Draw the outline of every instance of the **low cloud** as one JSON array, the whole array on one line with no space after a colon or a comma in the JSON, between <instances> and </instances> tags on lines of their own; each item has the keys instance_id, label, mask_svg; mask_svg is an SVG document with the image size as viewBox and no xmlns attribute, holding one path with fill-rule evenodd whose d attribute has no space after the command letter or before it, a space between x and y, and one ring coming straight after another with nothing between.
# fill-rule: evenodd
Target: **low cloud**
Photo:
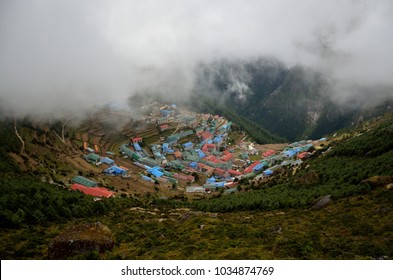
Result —
<instances>
[{"instance_id":1,"label":"low cloud","mask_svg":"<svg viewBox=\"0 0 393 280\"><path fill-rule=\"evenodd\" d=\"M274 56L289 66L299 64L308 66L324 72L337 86L333 98L341 102L363 96L363 91L353 90L358 87L379 88L388 88L392 86L393 60L393 39L390 35L393 30L393 6L389 0L371 1L262 1L258 0L242 1L207 0L191 1L170 0L166 1L95 1L5 0L0 3L0 98L2 112L22 116L27 114L40 115L70 112L76 114L106 103L111 100L125 100L133 94L146 92L165 95L173 98L189 96L195 84L194 69L201 63L208 63L222 58L239 59L249 59L264 56ZM385 90L383 96L392 94Z\"/></svg>"}]
</instances>

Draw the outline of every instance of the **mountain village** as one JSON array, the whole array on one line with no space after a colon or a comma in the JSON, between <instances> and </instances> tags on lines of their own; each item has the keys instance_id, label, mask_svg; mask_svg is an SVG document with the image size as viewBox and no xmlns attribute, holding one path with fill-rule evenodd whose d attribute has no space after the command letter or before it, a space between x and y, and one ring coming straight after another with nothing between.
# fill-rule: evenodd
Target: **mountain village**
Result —
<instances>
[{"instance_id":1,"label":"mountain village","mask_svg":"<svg viewBox=\"0 0 393 280\"><path fill-rule=\"evenodd\" d=\"M157 192L163 197L180 194L195 197L217 193L227 194L240 191L239 180L245 180L262 182L281 172L285 168L293 168L296 172L296 167L302 164L304 160L319 150L323 150L327 139L323 138L316 141L306 140L289 144L281 144L259 145L247 139L247 135L238 132L235 137L231 127L236 125L219 115L199 114L182 109L174 104L166 105L154 102L142 108L146 114L137 118L132 117L120 106L111 104L106 113L129 116L133 128L128 131L129 141L112 146L95 144L88 139L95 139L86 135L82 135L83 143L84 159L90 164L101 171L100 177L110 180L115 187L106 188L98 186L107 184L101 184L99 178L89 178L79 175L72 178L71 189L78 190L99 200L103 197L108 198L125 192L131 194Z\"/></svg>"}]
</instances>

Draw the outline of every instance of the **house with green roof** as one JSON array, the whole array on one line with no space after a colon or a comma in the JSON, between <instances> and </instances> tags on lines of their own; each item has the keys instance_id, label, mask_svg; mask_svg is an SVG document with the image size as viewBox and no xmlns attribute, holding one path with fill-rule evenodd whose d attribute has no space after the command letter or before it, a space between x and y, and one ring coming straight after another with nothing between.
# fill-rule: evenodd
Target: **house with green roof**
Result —
<instances>
[{"instance_id":1,"label":"house with green roof","mask_svg":"<svg viewBox=\"0 0 393 280\"><path fill-rule=\"evenodd\" d=\"M90 163L96 164L100 162L101 158L100 156L94 153L90 153L84 156L84 158Z\"/></svg>"},{"instance_id":2,"label":"house with green roof","mask_svg":"<svg viewBox=\"0 0 393 280\"><path fill-rule=\"evenodd\" d=\"M72 180L72 182L78 184L83 185L89 187L97 187L98 185L98 183L82 176L75 176Z\"/></svg>"}]
</instances>

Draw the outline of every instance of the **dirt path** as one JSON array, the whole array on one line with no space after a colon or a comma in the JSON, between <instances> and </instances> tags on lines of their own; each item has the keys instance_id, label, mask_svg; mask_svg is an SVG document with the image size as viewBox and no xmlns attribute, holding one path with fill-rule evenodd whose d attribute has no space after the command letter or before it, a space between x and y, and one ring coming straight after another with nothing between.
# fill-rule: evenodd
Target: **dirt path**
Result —
<instances>
[{"instance_id":1,"label":"dirt path","mask_svg":"<svg viewBox=\"0 0 393 280\"><path fill-rule=\"evenodd\" d=\"M15 133L18 139L21 141L22 145L20 152L20 154L23 154L25 149L25 143L21 136L20 135L18 131L17 126L16 120L15 118L14 129L15 129Z\"/></svg>"}]
</instances>

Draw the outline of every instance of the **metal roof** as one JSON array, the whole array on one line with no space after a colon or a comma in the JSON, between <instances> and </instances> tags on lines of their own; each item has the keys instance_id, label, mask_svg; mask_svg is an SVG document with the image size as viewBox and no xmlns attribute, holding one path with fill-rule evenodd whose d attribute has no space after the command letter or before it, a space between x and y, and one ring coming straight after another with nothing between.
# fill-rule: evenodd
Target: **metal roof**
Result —
<instances>
[{"instance_id":1,"label":"metal roof","mask_svg":"<svg viewBox=\"0 0 393 280\"><path fill-rule=\"evenodd\" d=\"M78 184L83 185L89 187L95 187L99 184L97 182L93 181L82 176L75 176L72 180L72 182Z\"/></svg>"}]
</instances>

